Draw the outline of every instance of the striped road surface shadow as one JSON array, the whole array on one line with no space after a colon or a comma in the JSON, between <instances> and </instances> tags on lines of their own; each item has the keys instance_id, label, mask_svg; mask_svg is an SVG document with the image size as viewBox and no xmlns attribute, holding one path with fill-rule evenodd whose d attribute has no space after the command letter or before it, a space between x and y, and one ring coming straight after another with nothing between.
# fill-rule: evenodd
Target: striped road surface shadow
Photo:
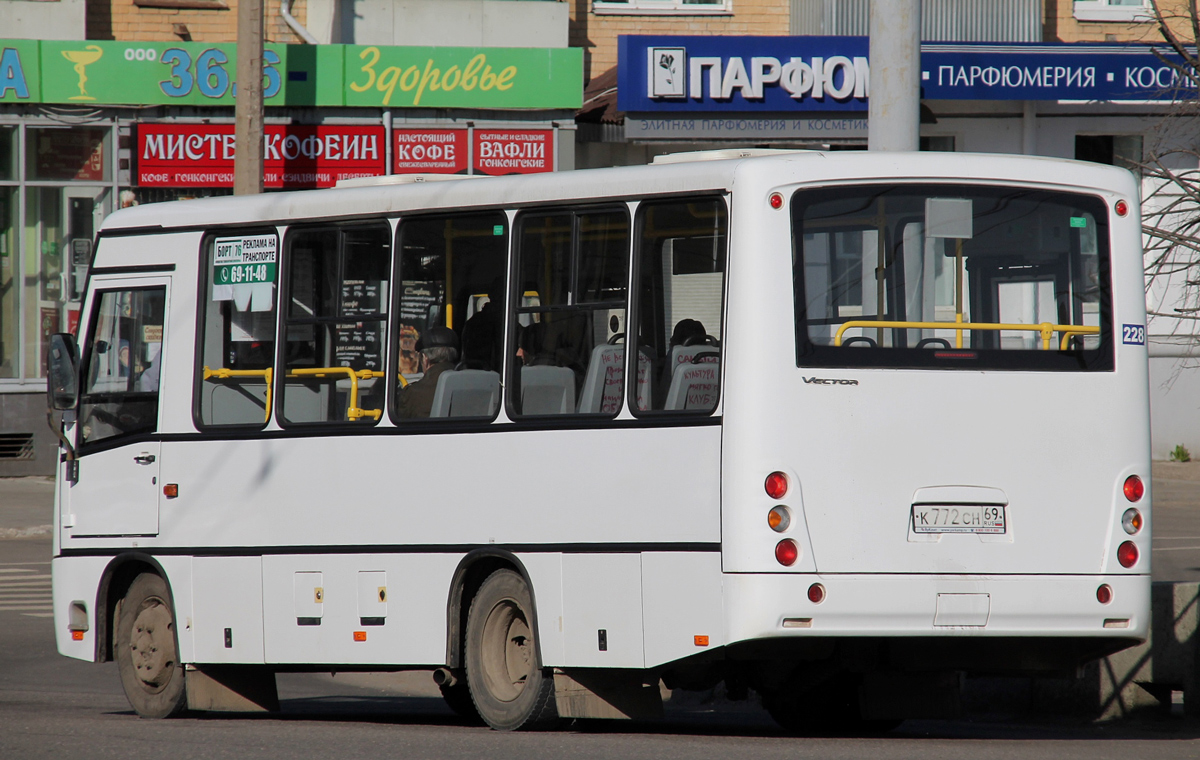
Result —
<instances>
[{"instance_id":1,"label":"striped road surface shadow","mask_svg":"<svg viewBox=\"0 0 1200 760\"><path fill-rule=\"evenodd\" d=\"M7 615L20 615L49 618L53 616L51 588L51 576L49 572L49 562L35 562L33 563L0 563L0 619Z\"/></svg>"}]
</instances>

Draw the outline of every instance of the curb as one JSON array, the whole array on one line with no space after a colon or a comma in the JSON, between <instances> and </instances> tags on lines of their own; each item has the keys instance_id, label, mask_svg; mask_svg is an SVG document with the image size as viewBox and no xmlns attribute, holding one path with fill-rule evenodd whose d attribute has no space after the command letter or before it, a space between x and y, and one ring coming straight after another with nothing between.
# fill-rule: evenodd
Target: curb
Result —
<instances>
[{"instance_id":1,"label":"curb","mask_svg":"<svg viewBox=\"0 0 1200 760\"><path fill-rule=\"evenodd\" d=\"M41 538L48 537L52 534L53 525L41 525L25 528L0 528L0 540L23 539Z\"/></svg>"}]
</instances>

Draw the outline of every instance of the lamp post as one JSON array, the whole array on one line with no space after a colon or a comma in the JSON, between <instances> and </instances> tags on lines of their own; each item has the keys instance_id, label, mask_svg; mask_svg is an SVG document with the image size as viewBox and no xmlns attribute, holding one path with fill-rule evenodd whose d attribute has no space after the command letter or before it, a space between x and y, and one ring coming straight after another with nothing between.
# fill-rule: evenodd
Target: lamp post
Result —
<instances>
[{"instance_id":1,"label":"lamp post","mask_svg":"<svg viewBox=\"0 0 1200 760\"><path fill-rule=\"evenodd\" d=\"M234 193L238 195L261 193L263 189L263 124L264 116L262 80L263 38L263 0L239 0L237 38L237 84L235 106L235 140Z\"/></svg>"},{"instance_id":2,"label":"lamp post","mask_svg":"<svg viewBox=\"0 0 1200 760\"><path fill-rule=\"evenodd\" d=\"M869 27L870 84L868 110L868 149L884 151L914 151L919 150L920 85L921 0L871 0Z\"/></svg>"}]
</instances>

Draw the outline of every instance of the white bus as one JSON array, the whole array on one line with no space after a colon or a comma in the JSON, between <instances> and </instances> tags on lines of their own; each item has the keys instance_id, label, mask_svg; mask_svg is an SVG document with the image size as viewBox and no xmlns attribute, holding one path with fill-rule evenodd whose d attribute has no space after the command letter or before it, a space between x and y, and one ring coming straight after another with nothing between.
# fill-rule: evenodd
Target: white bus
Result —
<instances>
[{"instance_id":1,"label":"white bus","mask_svg":"<svg viewBox=\"0 0 1200 760\"><path fill-rule=\"evenodd\" d=\"M754 692L787 729L885 725L953 712L963 673L1063 673L1147 637L1150 582L1149 412L1138 185L1126 170L1069 161L983 154L750 153L676 156L658 165L517 177L415 182L381 180L337 189L149 205L113 213L100 231L78 334L52 337L50 404L63 412L53 554L55 622L60 653L87 661L116 660L129 701L141 716L167 717L188 709L273 709L276 672L432 670L451 707L501 730L540 725L557 718L651 716L662 710L659 687Z\"/></svg>"}]
</instances>

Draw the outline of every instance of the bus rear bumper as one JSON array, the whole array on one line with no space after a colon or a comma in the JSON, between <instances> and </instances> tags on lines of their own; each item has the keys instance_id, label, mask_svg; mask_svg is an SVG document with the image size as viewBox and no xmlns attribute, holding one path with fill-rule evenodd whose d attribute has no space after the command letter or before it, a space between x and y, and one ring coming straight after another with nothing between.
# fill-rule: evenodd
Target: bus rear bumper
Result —
<instances>
[{"instance_id":1,"label":"bus rear bumper","mask_svg":"<svg viewBox=\"0 0 1200 760\"><path fill-rule=\"evenodd\" d=\"M745 574L725 574L724 587L729 643L785 637L1000 637L1147 639L1150 620L1151 579L1149 575L1033 575ZM809 588L819 583L825 592L821 601L810 601ZM1098 600L1097 591L1103 584L1111 588L1111 598L1106 604Z\"/></svg>"}]
</instances>

